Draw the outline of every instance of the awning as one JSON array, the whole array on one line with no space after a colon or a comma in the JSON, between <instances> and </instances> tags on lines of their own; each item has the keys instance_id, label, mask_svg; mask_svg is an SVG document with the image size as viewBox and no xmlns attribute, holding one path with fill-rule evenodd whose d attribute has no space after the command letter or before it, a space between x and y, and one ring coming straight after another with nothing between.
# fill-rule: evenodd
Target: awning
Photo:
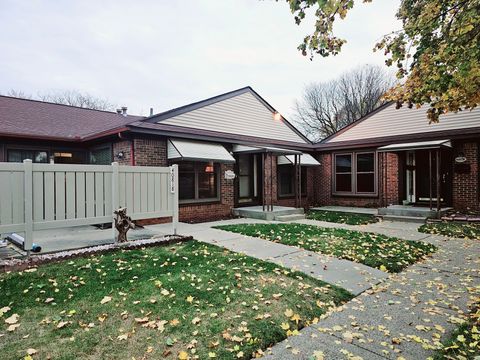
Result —
<instances>
[{"instance_id":1,"label":"awning","mask_svg":"<svg viewBox=\"0 0 480 360\"><path fill-rule=\"evenodd\" d=\"M169 139L168 144L168 159L171 160L205 161L209 161L225 163L233 163L236 161L233 157L222 145L218 144L195 141L180 139Z\"/></svg>"},{"instance_id":2,"label":"awning","mask_svg":"<svg viewBox=\"0 0 480 360\"><path fill-rule=\"evenodd\" d=\"M410 143L402 143L392 144L378 148L377 150L383 152L403 151L410 150L434 149L445 147L452 148L451 140L435 140L433 141L414 142Z\"/></svg>"},{"instance_id":3,"label":"awning","mask_svg":"<svg viewBox=\"0 0 480 360\"><path fill-rule=\"evenodd\" d=\"M245 153L243 154L252 153L273 153L279 155L295 154L299 155L302 154L300 151L288 149L274 147L264 146L251 146L243 145L235 144L237 145L233 145L233 152L236 153Z\"/></svg>"},{"instance_id":4,"label":"awning","mask_svg":"<svg viewBox=\"0 0 480 360\"><path fill-rule=\"evenodd\" d=\"M309 154L304 153L300 155L300 165L303 166L314 166L321 165L314 157ZM295 164L295 156L293 155L282 155L277 158L277 164L280 165L291 164Z\"/></svg>"}]
</instances>

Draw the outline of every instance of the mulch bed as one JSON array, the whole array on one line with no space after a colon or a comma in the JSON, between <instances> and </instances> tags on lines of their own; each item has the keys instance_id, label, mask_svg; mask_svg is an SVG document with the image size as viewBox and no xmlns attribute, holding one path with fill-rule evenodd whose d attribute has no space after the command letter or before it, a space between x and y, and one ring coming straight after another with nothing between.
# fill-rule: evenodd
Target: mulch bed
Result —
<instances>
[{"instance_id":1,"label":"mulch bed","mask_svg":"<svg viewBox=\"0 0 480 360\"><path fill-rule=\"evenodd\" d=\"M15 271L20 271L32 267L48 263L58 262L79 257L85 257L96 254L106 253L118 250L128 250L149 247L173 244L188 241L194 239L190 236L170 235L152 238L148 239L127 241L123 243L100 245L78 249L62 251L52 253L37 255L32 255L28 258L18 259L10 259L0 260L0 272Z\"/></svg>"}]
</instances>

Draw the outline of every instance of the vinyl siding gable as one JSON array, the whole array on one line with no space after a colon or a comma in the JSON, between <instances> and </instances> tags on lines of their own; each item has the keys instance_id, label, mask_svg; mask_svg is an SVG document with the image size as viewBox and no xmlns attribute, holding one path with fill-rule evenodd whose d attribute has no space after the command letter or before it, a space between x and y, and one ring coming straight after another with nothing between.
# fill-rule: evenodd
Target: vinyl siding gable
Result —
<instances>
[{"instance_id":1,"label":"vinyl siding gable","mask_svg":"<svg viewBox=\"0 0 480 360\"><path fill-rule=\"evenodd\" d=\"M286 124L283 120L275 120L272 111L265 106L257 97L250 92L244 92L244 93L186 112L158 122L162 124L214 131L219 131L227 133L294 142L303 143L307 142Z\"/></svg>"}]
</instances>

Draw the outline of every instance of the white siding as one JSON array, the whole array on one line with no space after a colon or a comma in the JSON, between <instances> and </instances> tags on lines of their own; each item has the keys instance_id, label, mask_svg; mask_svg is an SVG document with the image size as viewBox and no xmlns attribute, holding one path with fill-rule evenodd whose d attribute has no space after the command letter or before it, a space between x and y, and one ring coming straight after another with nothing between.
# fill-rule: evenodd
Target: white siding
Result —
<instances>
[{"instance_id":1,"label":"white siding","mask_svg":"<svg viewBox=\"0 0 480 360\"><path fill-rule=\"evenodd\" d=\"M259 137L278 140L305 143L304 139L296 133L283 121L274 120L273 113L250 92L245 93L173 117L159 122L163 124L179 126L242 135Z\"/></svg>"},{"instance_id":2,"label":"white siding","mask_svg":"<svg viewBox=\"0 0 480 360\"><path fill-rule=\"evenodd\" d=\"M470 111L463 111L456 113L450 113L440 116L440 123L430 124L429 123L426 113L428 106L424 106L418 109L410 109L405 106L397 110L394 103L342 133L326 141L326 143L366 139L400 135L423 133L437 131L474 128L474 127L480 127L480 107Z\"/></svg>"}]
</instances>

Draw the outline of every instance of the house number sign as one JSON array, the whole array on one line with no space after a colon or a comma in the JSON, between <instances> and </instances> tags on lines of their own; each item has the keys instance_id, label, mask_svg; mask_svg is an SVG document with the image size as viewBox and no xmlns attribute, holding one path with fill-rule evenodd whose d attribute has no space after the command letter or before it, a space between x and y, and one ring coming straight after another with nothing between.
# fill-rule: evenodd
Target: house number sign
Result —
<instances>
[{"instance_id":1,"label":"house number sign","mask_svg":"<svg viewBox=\"0 0 480 360\"><path fill-rule=\"evenodd\" d=\"M170 191L172 194L175 193L175 172L173 167L170 167Z\"/></svg>"},{"instance_id":2,"label":"house number sign","mask_svg":"<svg viewBox=\"0 0 480 360\"><path fill-rule=\"evenodd\" d=\"M236 175L235 175L234 171L230 170L226 170L224 174L224 178L227 180L231 180L235 179Z\"/></svg>"}]
</instances>

